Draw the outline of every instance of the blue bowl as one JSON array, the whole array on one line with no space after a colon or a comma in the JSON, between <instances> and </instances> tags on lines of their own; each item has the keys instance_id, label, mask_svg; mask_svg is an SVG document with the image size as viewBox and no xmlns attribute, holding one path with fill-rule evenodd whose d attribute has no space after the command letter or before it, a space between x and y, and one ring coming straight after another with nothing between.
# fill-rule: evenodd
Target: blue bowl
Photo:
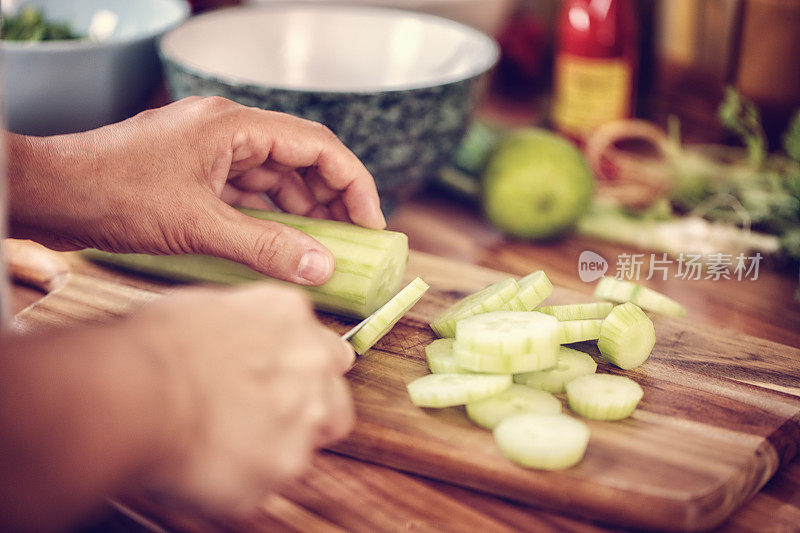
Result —
<instances>
[{"instance_id":1,"label":"blue bowl","mask_svg":"<svg viewBox=\"0 0 800 533\"><path fill-rule=\"evenodd\" d=\"M29 0L19 4L36 6L42 9L48 20L69 22L74 32L85 34L93 16L99 9L107 9L118 16L118 25L107 39L100 42L85 40L37 42L0 41L2 55L3 99L5 106L8 128L17 133L45 135L86 130L126 118L142 107L160 76L160 68L154 42L166 31L188 17L190 9L186 0Z\"/></svg>"},{"instance_id":2,"label":"blue bowl","mask_svg":"<svg viewBox=\"0 0 800 533\"><path fill-rule=\"evenodd\" d=\"M326 124L360 158L375 177L385 213L423 186L453 156L481 91L486 74L498 59L498 47L490 37L472 28L444 18L401 10L367 6L286 3L231 8L197 16L162 37L159 49L171 95L176 99L192 95L220 95L246 105L288 113Z\"/></svg>"}]
</instances>

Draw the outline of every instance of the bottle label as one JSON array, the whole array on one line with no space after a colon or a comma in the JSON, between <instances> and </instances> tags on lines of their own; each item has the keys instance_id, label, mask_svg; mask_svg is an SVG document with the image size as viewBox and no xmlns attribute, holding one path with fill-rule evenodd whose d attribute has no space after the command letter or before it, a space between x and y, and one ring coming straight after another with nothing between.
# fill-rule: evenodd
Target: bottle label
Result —
<instances>
[{"instance_id":1,"label":"bottle label","mask_svg":"<svg viewBox=\"0 0 800 533\"><path fill-rule=\"evenodd\" d=\"M623 59L589 58L561 54L556 58L555 73L555 95L553 111L553 123L560 131L580 137L603 123L628 117L629 112L632 75L630 64Z\"/></svg>"}]
</instances>

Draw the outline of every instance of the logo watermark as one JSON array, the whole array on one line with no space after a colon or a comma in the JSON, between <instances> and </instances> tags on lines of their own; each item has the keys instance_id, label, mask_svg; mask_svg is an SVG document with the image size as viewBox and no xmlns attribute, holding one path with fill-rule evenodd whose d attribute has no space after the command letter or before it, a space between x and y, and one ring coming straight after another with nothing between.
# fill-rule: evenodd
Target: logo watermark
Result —
<instances>
[{"instance_id":1,"label":"logo watermark","mask_svg":"<svg viewBox=\"0 0 800 533\"><path fill-rule=\"evenodd\" d=\"M604 276L608 269L609 265L605 258L593 251L586 250L581 253L579 257L578 270L578 274L582 282L592 282Z\"/></svg>"},{"instance_id":2,"label":"logo watermark","mask_svg":"<svg viewBox=\"0 0 800 533\"><path fill-rule=\"evenodd\" d=\"M691 281L706 280L747 280L754 281L758 279L760 266L763 256L758 252L753 255L717 253L708 254L692 253L680 253L677 258L670 258L667 253L653 254L636 253L632 254L624 253L617 256L614 275L616 279L633 281L657 279L666 281L671 278ZM596 252L586 250L580 254L578 264L579 278L584 282L592 282L603 276L609 269L609 262Z\"/></svg>"}]
</instances>

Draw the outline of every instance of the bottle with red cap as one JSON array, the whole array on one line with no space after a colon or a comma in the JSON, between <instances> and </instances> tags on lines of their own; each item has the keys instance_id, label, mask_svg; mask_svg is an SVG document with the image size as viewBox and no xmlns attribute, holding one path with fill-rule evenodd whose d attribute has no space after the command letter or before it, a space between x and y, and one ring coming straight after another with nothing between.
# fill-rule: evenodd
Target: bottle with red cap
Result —
<instances>
[{"instance_id":1,"label":"bottle with red cap","mask_svg":"<svg viewBox=\"0 0 800 533\"><path fill-rule=\"evenodd\" d=\"M580 140L588 133L603 123L632 116L634 105L634 88L638 59L637 36L637 24L631 0L565 0L558 17L554 78L554 99L552 113L552 121L555 128L573 139Z\"/></svg>"}]
</instances>

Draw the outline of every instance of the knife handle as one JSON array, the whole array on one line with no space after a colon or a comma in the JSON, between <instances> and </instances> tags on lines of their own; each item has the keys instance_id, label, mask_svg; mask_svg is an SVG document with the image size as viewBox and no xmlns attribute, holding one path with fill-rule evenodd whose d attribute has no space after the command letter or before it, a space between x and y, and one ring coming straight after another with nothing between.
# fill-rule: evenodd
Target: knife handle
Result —
<instances>
[{"instance_id":1,"label":"knife handle","mask_svg":"<svg viewBox=\"0 0 800 533\"><path fill-rule=\"evenodd\" d=\"M69 268L66 262L56 253L43 246L32 241L11 239L5 239L2 248L9 274L13 280L39 289L46 293L52 292L65 284L69 273Z\"/></svg>"}]
</instances>

